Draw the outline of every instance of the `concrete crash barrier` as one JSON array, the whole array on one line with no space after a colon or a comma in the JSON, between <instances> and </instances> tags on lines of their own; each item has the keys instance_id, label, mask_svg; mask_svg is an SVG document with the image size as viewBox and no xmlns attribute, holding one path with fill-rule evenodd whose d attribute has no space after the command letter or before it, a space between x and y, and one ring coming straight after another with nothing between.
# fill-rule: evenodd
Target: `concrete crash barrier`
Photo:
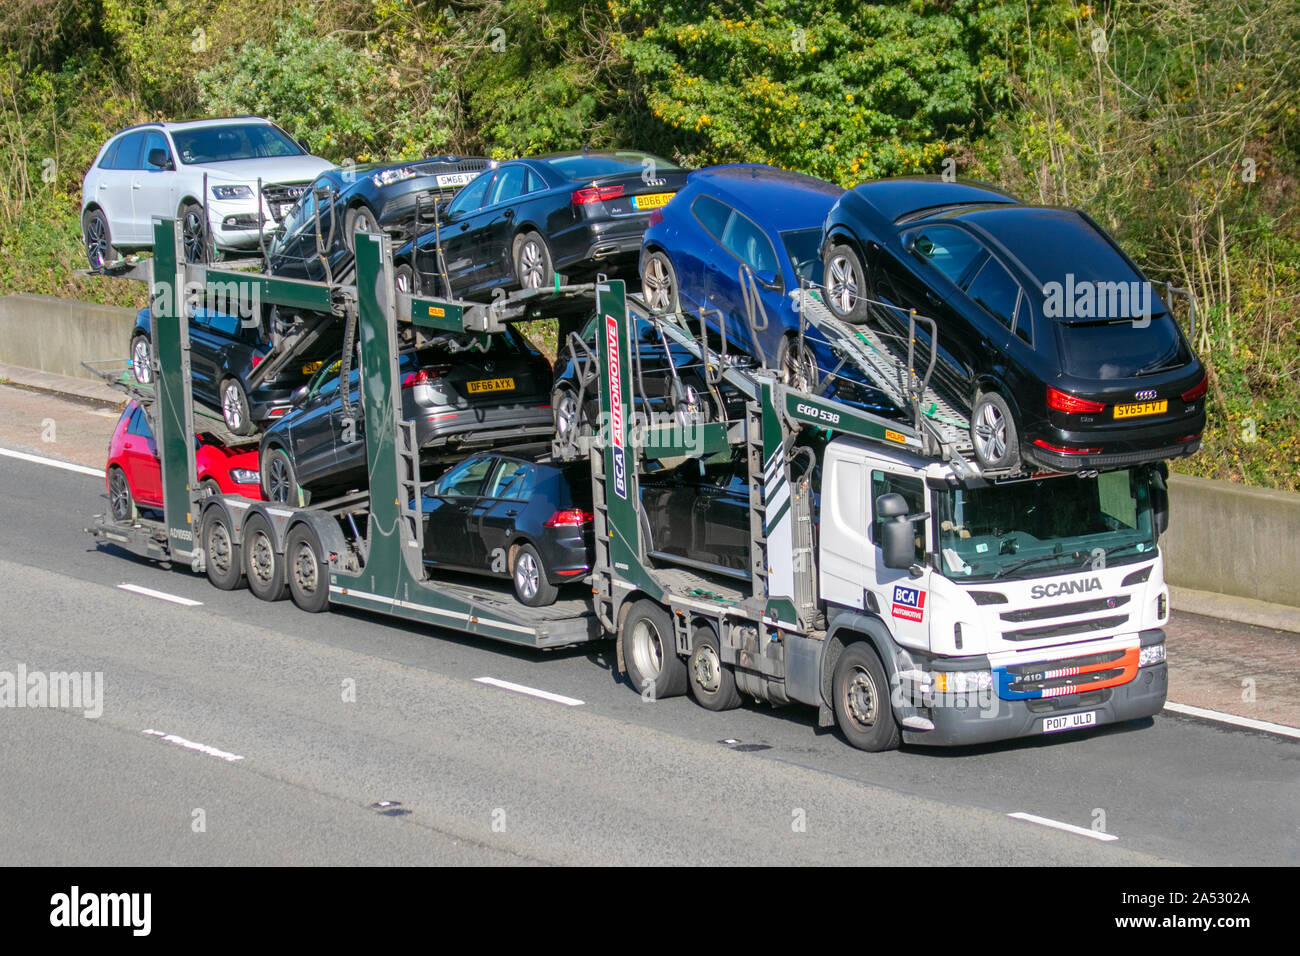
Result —
<instances>
[{"instance_id":1,"label":"concrete crash barrier","mask_svg":"<svg viewBox=\"0 0 1300 956\"><path fill-rule=\"evenodd\" d=\"M137 310L32 294L19 294L0 297L0 363L23 367L75 378L99 381L80 364L119 357L125 362L129 351L129 339Z\"/></svg>"},{"instance_id":2,"label":"concrete crash barrier","mask_svg":"<svg viewBox=\"0 0 1300 956\"><path fill-rule=\"evenodd\" d=\"M1167 579L1172 585L1300 607L1300 494L1243 486L1235 483L1173 474L1170 478L1170 529L1162 541Z\"/></svg>"}]
</instances>

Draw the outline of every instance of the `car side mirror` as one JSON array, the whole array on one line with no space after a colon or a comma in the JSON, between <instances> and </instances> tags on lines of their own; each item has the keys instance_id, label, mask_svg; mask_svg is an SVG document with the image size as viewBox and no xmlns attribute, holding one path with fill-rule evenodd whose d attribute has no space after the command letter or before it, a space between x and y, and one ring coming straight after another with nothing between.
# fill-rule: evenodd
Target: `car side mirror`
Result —
<instances>
[{"instance_id":1,"label":"car side mirror","mask_svg":"<svg viewBox=\"0 0 1300 956\"><path fill-rule=\"evenodd\" d=\"M768 270L763 270L755 273L755 278L759 285L765 289L772 291L780 290L781 285L780 280L775 272Z\"/></svg>"},{"instance_id":2,"label":"car side mirror","mask_svg":"<svg viewBox=\"0 0 1300 956\"><path fill-rule=\"evenodd\" d=\"M895 493L887 493L876 500L877 527L879 531L879 545L882 549L884 566L891 569L908 570L914 562L915 549L913 523L907 519L908 505L902 495Z\"/></svg>"},{"instance_id":3,"label":"car side mirror","mask_svg":"<svg viewBox=\"0 0 1300 956\"><path fill-rule=\"evenodd\" d=\"M308 143L305 139L298 139L296 142L304 152L311 153L311 149Z\"/></svg>"},{"instance_id":4,"label":"car side mirror","mask_svg":"<svg viewBox=\"0 0 1300 956\"><path fill-rule=\"evenodd\" d=\"M910 233L902 237L902 244L905 251L910 254L915 252L916 248L916 233Z\"/></svg>"},{"instance_id":5,"label":"car side mirror","mask_svg":"<svg viewBox=\"0 0 1300 956\"><path fill-rule=\"evenodd\" d=\"M303 385L293 392L290 399L292 405L299 408L307 402L309 395L309 385Z\"/></svg>"},{"instance_id":6,"label":"car side mirror","mask_svg":"<svg viewBox=\"0 0 1300 956\"><path fill-rule=\"evenodd\" d=\"M150 165L161 170L168 170L174 167L165 149L155 147L149 151L147 160Z\"/></svg>"}]
</instances>

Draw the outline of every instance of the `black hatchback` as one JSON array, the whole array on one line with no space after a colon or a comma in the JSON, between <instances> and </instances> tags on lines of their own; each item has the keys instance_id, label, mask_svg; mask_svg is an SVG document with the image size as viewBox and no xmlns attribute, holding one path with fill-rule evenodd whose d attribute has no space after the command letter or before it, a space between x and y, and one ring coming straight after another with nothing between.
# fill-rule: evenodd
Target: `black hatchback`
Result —
<instances>
[{"instance_id":1,"label":"black hatchback","mask_svg":"<svg viewBox=\"0 0 1300 956\"><path fill-rule=\"evenodd\" d=\"M652 211L666 204L686 181L686 171L659 157L636 151L582 151L505 162L471 182L440 212L437 226L396 252L394 260L399 291L467 298L485 298L495 289L538 288L551 285L557 272L572 281L587 281L602 272L611 278L635 278L642 238Z\"/></svg>"},{"instance_id":2,"label":"black hatchback","mask_svg":"<svg viewBox=\"0 0 1300 956\"><path fill-rule=\"evenodd\" d=\"M504 453L474 455L453 467L424 491L422 505L425 516L424 561L429 566L512 580L517 598L531 607L553 604L562 586L579 582L591 568L593 549L590 471L582 466L540 462Z\"/></svg>"},{"instance_id":3,"label":"black hatchback","mask_svg":"<svg viewBox=\"0 0 1300 956\"><path fill-rule=\"evenodd\" d=\"M1205 420L1206 374L1166 303L1134 263L1096 222L1079 210L1026 205L990 186L925 177L871 182L844 193L825 223L822 248L826 301L836 314L853 323L876 321L888 331L906 334L908 310L933 318L937 327L936 386L958 405L970 409L972 444L981 467L994 470L1018 468L1021 460L1053 472L1115 467L1193 454L1199 447ZM922 364L929 359L929 336L921 329Z\"/></svg>"}]
</instances>

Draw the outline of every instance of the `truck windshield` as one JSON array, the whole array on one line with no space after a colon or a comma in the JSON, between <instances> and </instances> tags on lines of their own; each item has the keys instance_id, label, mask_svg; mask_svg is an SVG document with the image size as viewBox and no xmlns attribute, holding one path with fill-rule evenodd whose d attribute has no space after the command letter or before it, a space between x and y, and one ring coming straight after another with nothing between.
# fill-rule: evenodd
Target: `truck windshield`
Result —
<instances>
[{"instance_id":1,"label":"truck windshield","mask_svg":"<svg viewBox=\"0 0 1300 956\"><path fill-rule=\"evenodd\" d=\"M1156 542L1152 523L1151 471L1144 467L1085 477L1059 476L977 488L935 487L933 497L942 572L955 581L979 581L1063 574L1082 569L1132 563L1153 557Z\"/></svg>"}]
</instances>

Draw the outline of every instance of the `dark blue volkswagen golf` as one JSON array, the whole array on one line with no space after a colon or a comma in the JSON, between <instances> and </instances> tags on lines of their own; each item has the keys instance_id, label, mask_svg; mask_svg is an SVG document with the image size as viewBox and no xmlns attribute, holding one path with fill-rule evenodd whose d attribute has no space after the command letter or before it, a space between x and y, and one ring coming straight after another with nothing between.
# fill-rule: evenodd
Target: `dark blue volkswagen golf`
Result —
<instances>
[{"instance_id":1,"label":"dark blue volkswagen golf","mask_svg":"<svg viewBox=\"0 0 1300 956\"><path fill-rule=\"evenodd\" d=\"M843 190L832 184L806 175L759 164L736 164L691 172L685 186L661 212L653 213L642 245L640 269L643 298L654 313L685 311L700 315L713 333L725 328L728 350L746 352L761 364L784 371L787 381L806 388L823 379L823 393L885 414L898 411L880 391L867 386L860 373L843 368L834 379L824 381L840 364L816 329L808 329L801 348L798 335L799 314L792 294L805 285L821 285L822 264L819 255L822 224ZM767 327L750 330L744 292L746 269L753 277L751 288L761 302Z\"/></svg>"}]
</instances>

